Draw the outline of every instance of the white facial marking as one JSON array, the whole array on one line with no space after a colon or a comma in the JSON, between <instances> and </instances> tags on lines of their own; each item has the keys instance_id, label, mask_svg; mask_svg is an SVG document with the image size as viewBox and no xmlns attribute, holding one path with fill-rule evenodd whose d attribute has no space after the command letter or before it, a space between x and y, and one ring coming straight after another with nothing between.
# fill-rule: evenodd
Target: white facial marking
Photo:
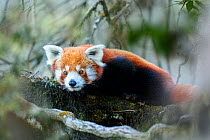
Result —
<instances>
[{"instance_id":1,"label":"white facial marking","mask_svg":"<svg viewBox=\"0 0 210 140\"><path fill-rule=\"evenodd\" d=\"M85 83L85 81L77 72L73 71L72 71L70 72L69 72L67 76L64 80L64 84L67 89L71 91L78 91L82 89ZM70 86L69 83L70 80L74 80L77 84L73 87Z\"/></svg>"},{"instance_id":2,"label":"white facial marking","mask_svg":"<svg viewBox=\"0 0 210 140\"><path fill-rule=\"evenodd\" d=\"M86 70L87 75L89 80L94 81L95 80L97 76L96 77L97 73L98 72L94 71L96 70L91 67L87 67Z\"/></svg>"},{"instance_id":3,"label":"white facial marking","mask_svg":"<svg viewBox=\"0 0 210 140\"><path fill-rule=\"evenodd\" d=\"M81 67L80 65L77 65L76 68L77 71L79 71Z\"/></svg>"},{"instance_id":4,"label":"white facial marking","mask_svg":"<svg viewBox=\"0 0 210 140\"><path fill-rule=\"evenodd\" d=\"M66 65L65 66L66 71L69 71L70 66Z\"/></svg>"},{"instance_id":5,"label":"white facial marking","mask_svg":"<svg viewBox=\"0 0 210 140\"><path fill-rule=\"evenodd\" d=\"M60 78L62 73L62 70L59 68L55 70L55 76L56 80L60 82Z\"/></svg>"}]
</instances>

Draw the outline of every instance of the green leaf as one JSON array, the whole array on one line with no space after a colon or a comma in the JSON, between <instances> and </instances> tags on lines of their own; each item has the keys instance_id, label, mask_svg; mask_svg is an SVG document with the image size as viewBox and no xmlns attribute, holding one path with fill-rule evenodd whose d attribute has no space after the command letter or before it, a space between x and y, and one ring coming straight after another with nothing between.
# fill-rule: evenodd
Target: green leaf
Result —
<instances>
[{"instance_id":1,"label":"green leaf","mask_svg":"<svg viewBox=\"0 0 210 140\"><path fill-rule=\"evenodd\" d=\"M186 7L189 13L191 11L194 5L193 6L193 1L189 1L188 3L187 1Z\"/></svg>"},{"instance_id":2,"label":"green leaf","mask_svg":"<svg viewBox=\"0 0 210 140\"><path fill-rule=\"evenodd\" d=\"M198 11L200 10L195 6L194 7L194 4L192 8Z\"/></svg>"},{"instance_id":3,"label":"green leaf","mask_svg":"<svg viewBox=\"0 0 210 140\"><path fill-rule=\"evenodd\" d=\"M205 8L205 5L199 1L195 1L197 5L201 7L201 8Z\"/></svg>"},{"instance_id":4,"label":"green leaf","mask_svg":"<svg viewBox=\"0 0 210 140\"><path fill-rule=\"evenodd\" d=\"M175 3L179 5L183 5L184 2L182 1L175 1Z\"/></svg>"}]
</instances>

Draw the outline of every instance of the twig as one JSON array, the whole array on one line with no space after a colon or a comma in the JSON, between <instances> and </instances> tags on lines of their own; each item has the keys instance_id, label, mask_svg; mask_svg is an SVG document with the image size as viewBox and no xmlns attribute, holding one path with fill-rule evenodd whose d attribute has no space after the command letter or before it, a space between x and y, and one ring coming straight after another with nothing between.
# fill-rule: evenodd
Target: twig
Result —
<instances>
[{"instance_id":1,"label":"twig","mask_svg":"<svg viewBox=\"0 0 210 140\"><path fill-rule=\"evenodd\" d=\"M68 5L66 4L70 2L70 0L66 0L64 1L60 2L62 3L57 4L55 10L54 8L54 12L58 10L59 8L60 7L64 5Z\"/></svg>"},{"instance_id":2,"label":"twig","mask_svg":"<svg viewBox=\"0 0 210 140\"><path fill-rule=\"evenodd\" d=\"M22 13L27 12L25 11L31 10L36 3L37 0L32 1L34 2L30 1L29 6L25 9L24 9Z\"/></svg>"},{"instance_id":3,"label":"twig","mask_svg":"<svg viewBox=\"0 0 210 140\"><path fill-rule=\"evenodd\" d=\"M110 17L106 3L104 0L100 0L101 5L103 6L103 10L107 21L109 24L111 21Z\"/></svg>"},{"instance_id":4,"label":"twig","mask_svg":"<svg viewBox=\"0 0 210 140\"><path fill-rule=\"evenodd\" d=\"M93 38L94 38L95 31L97 30L98 25L102 20L104 17L103 16L99 18L95 21L95 25L93 26L93 30L91 34L91 42L93 43L94 42Z\"/></svg>"},{"instance_id":5,"label":"twig","mask_svg":"<svg viewBox=\"0 0 210 140\"><path fill-rule=\"evenodd\" d=\"M144 39L143 42L142 49L143 47L142 55L141 56L145 59L146 58L147 46L146 48L147 43L147 39L148 40L146 36L142 39Z\"/></svg>"},{"instance_id":6,"label":"twig","mask_svg":"<svg viewBox=\"0 0 210 140\"><path fill-rule=\"evenodd\" d=\"M79 27L83 25L84 21L92 15L92 12L96 10L98 5L101 4L103 8L104 14L108 23L111 23L111 20L108 10L106 3L104 0L99 0L93 4L88 10L82 20L79 25Z\"/></svg>"},{"instance_id":7,"label":"twig","mask_svg":"<svg viewBox=\"0 0 210 140\"><path fill-rule=\"evenodd\" d=\"M48 24L51 24L58 21L63 18L67 16L70 16L68 15L78 9L83 8L83 7L86 3L86 1L84 1L79 4L75 6L69 10L64 13L65 14L59 15L61 16L55 19L53 19L55 20L50 23ZM57 10L57 9L56 8L56 10ZM55 12L55 11L54 10L54 12Z\"/></svg>"},{"instance_id":8,"label":"twig","mask_svg":"<svg viewBox=\"0 0 210 140\"><path fill-rule=\"evenodd\" d=\"M142 17L143 22L144 24L144 18L143 13L141 7L137 1L135 0L134 0L135 4L136 4L138 9L139 9L141 17Z\"/></svg>"},{"instance_id":9,"label":"twig","mask_svg":"<svg viewBox=\"0 0 210 140\"><path fill-rule=\"evenodd\" d=\"M29 69L30 70L31 69L30 66L30 61L32 52L35 46L36 42L34 39L32 42L32 44L29 50L29 51L26 62L28 70Z\"/></svg>"},{"instance_id":10,"label":"twig","mask_svg":"<svg viewBox=\"0 0 210 140\"><path fill-rule=\"evenodd\" d=\"M166 56L167 66L168 72L171 73L170 58L170 56Z\"/></svg>"},{"instance_id":11,"label":"twig","mask_svg":"<svg viewBox=\"0 0 210 140\"><path fill-rule=\"evenodd\" d=\"M171 12L171 8L169 6L171 5L172 1L173 0L168 0L168 9L166 17L166 30L168 31L170 27L170 20Z\"/></svg>"},{"instance_id":12,"label":"twig","mask_svg":"<svg viewBox=\"0 0 210 140\"><path fill-rule=\"evenodd\" d=\"M119 113L132 112L136 112L136 110L124 110L120 111L111 111L115 113Z\"/></svg>"},{"instance_id":13,"label":"twig","mask_svg":"<svg viewBox=\"0 0 210 140\"><path fill-rule=\"evenodd\" d=\"M168 8L166 18L166 29L168 33L170 29L170 24L171 10L170 5L172 4L172 0L168 0ZM167 66L169 74L170 72L171 74L170 60L170 56L166 56Z\"/></svg>"},{"instance_id":14,"label":"twig","mask_svg":"<svg viewBox=\"0 0 210 140\"><path fill-rule=\"evenodd\" d=\"M147 45L148 38L146 36L143 38L143 42L142 49L143 47L142 55L140 55L144 58L146 58L146 50L147 52L146 48L147 49L146 45ZM142 10L141 6L136 0L134 1L136 5L139 10L140 14L140 18L142 18L142 24L144 25L145 24L145 20ZM152 12L150 7L149 10L149 21L148 22L152 21L151 20Z\"/></svg>"},{"instance_id":15,"label":"twig","mask_svg":"<svg viewBox=\"0 0 210 140\"><path fill-rule=\"evenodd\" d=\"M171 14L171 10L170 6L172 2L172 0L168 0L168 7L166 15L166 30L169 31L170 27L170 20Z\"/></svg>"},{"instance_id":16,"label":"twig","mask_svg":"<svg viewBox=\"0 0 210 140\"><path fill-rule=\"evenodd\" d=\"M33 30L35 30L36 16L35 12L36 14L36 7L35 3L36 5L36 0L32 0L33 2L32 9L31 7L32 13L32 17L31 15L32 19L32 22Z\"/></svg>"},{"instance_id":17,"label":"twig","mask_svg":"<svg viewBox=\"0 0 210 140\"><path fill-rule=\"evenodd\" d=\"M160 59L157 49L154 49L156 60L157 58L157 63L158 67L162 68L161 60Z\"/></svg>"},{"instance_id":18,"label":"twig","mask_svg":"<svg viewBox=\"0 0 210 140\"><path fill-rule=\"evenodd\" d=\"M25 6L25 4L24 0L20 1L22 2L22 7L24 8L22 8L24 12Z\"/></svg>"},{"instance_id":19,"label":"twig","mask_svg":"<svg viewBox=\"0 0 210 140\"><path fill-rule=\"evenodd\" d=\"M80 23L78 27L82 26L85 20L91 16L93 11L95 11L99 3L100 4L101 4L103 8L104 16L100 16L95 23L94 28L93 26L93 30L92 32L89 41L90 39L92 43L93 41L93 37L95 33L96 29L97 31L97 26L105 16L107 21L110 25L111 21L110 17L106 3L104 0L100 0L96 2L89 8L89 9L86 13L84 17Z\"/></svg>"},{"instance_id":20,"label":"twig","mask_svg":"<svg viewBox=\"0 0 210 140\"><path fill-rule=\"evenodd\" d=\"M154 46L154 51L156 59L157 59L157 63L158 67L162 68L160 57L159 57L157 48L155 47L156 45L156 43L154 39L152 37L152 41Z\"/></svg>"},{"instance_id":21,"label":"twig","mask_svg":"<svg viewBox=\"0 0 210 140\"><path fill-rule=\"evenodd\" d=\"M91 16L93 11L95 11L98 5L99 3L100 5L100 0L96 2L88 9L88 10L80 23L78 27L82 26L85 20Z\"/></svg>"},{"instance_id":22,"label":"twig","mask_svg":"<svg viewBox=\"0 0 210 140\"><path fill-rule=\"evenodd\" d=\"M13 63L3 58L0 58L0 61L2 61L6 64L10 64L9 65Z\"/></svg>"},{"instance_id":23,"label":"twig","mask_svg":"<svg viewBox=\"0 0 210 140\"><path fill-rule=\"evenodd\" d=\"M178 14L177 22L177 26L178 26L181 13L182 9L183 9L185 4L186 4L187 0L186 2L185 0Z\"/></svg>"},{"instance_id":24,"label":"twig","mask_svg":"<svg viewBox=\"0 0 210 140\"><path fill-rule=\"evenodd\" d=\"M9 0L8 0L5 2L4 11L3 9L3 14L2 18L0 22L0 25L3 23L6 18L7 8L8 8Z\"/></svg>"},{"instance_id":25,"label":"twig","mask_svg":"<svg viewBox=\"0 0 210 140\"><path fill-rule=\"evenodd\" d=\"M130 3L127 3L125 7L123 7L121 11L111 19L112 21L113 22L114 22L120 18L127 10L130 6Z\"/></svg>"},{"instance_id":26,"label":"twig","mask_svg":"<svg viewBox=\"0 0 210 140\"><path fill-rule=\"evenodd\" d=\"M181 70L182 66L186 64L188 62L189 58L190 57L185 57L184 63L183 61L180 65L179 63L178 74L178 75L176 83L177 85L179 82L180 77L181 79Z\"/></svg>"}]
</instances>

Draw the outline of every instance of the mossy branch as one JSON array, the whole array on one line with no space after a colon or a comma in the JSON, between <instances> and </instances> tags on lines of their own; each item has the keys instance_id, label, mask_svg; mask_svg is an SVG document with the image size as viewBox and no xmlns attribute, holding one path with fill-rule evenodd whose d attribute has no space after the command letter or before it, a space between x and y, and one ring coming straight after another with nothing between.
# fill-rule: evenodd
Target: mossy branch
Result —
<instances>
[{"instance_id":1,"label":"mossy branch","mask_svg":"<svg viewBox=\"0 0 210 140\"><path fill-rule=\"evenodd\" d=\"M108 127L100 125L97 124L92 122L80 120L76 118L72 112L59 110L60 109L49 109L41 108L32 103L29 102L21 98L19 98L21 103L22 109L22 111L18 112L17 113L18 116L24 119L25 119L23 114L28 114L26 115L35 116L33 115L39 116L39 114L44 113L51 119L55 120L56 121L60 121L64 123L64 125L68 127L78 131L90 133L100 137L108 138L113 137L117 137L135 139L148 139L152 138L152 134L156 134L159 133L163 134L163 131L168 132L172 130L175 130L175 127L170 126L162 124L156 124L151 127L147 132L141 132L134 129L127 125L121 126Z\"/></svg>"},{"instance_id":2,"label":"mossy branch","mask_svg":"<svg viewBox=\"0 0 210 140\"><path fill-rule=\"evenodd\" d=\"M167 109L161 108L163 107L148 106L142 103L132 101L128 99L124 99L123 97L110 97L106 96L100 97L88 95L83 94L78 92L76 93L71 93L67 91L61 86L57 83L49 78L43 77L38 76L37 73L27 72L22 76L21 80L26 87L24 87L24 98L26 99L21 99L27 108L23 108L18 115L21 116L20 113L25 112L26 116L34 116L34 120L40 120L36 123L32 122L28 122L31 126L35 126L35 128L39 128L43 132L45 126L48 126L44 118L58 122L62 122L66 126L68 135L70 134L70 130L75 130L80 133L87 132L86 134L89 135L93 134L94 137L100 137L107 138L116 137L136 139L152 139L157 136L161 136L161 138L170 138L174 136L174 134L179 134L177 127L174 127L167 124L176 124L181 116L187 112L177 105L167 106ZM27 121L27 117L21 117ZM55 109L48 109L50 108L57 108ZM27 85L30 89L27 89ZM41 123L44 126L40 126ZM68 112L70 111L74 113ZM45 117L43 117L43 113Z\"/></svg>"}]
</instances>

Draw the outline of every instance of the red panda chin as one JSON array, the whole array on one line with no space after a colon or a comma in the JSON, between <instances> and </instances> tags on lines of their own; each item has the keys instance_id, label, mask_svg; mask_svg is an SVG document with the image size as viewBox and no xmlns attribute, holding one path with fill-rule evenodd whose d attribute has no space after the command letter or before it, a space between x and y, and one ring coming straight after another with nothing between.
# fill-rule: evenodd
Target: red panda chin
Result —
<instances>
[{"instance_id":1,"label":"red panda chin","mask_svg":"<svg viewBox=\"0 0 210 140\"><path fill-rule=\"evenodd\" d=\"M82 87L70 88L72 87L66 87L67 90L72 92L76 91L80 91L82 88Z\"/></svg>"}]
</instances>

